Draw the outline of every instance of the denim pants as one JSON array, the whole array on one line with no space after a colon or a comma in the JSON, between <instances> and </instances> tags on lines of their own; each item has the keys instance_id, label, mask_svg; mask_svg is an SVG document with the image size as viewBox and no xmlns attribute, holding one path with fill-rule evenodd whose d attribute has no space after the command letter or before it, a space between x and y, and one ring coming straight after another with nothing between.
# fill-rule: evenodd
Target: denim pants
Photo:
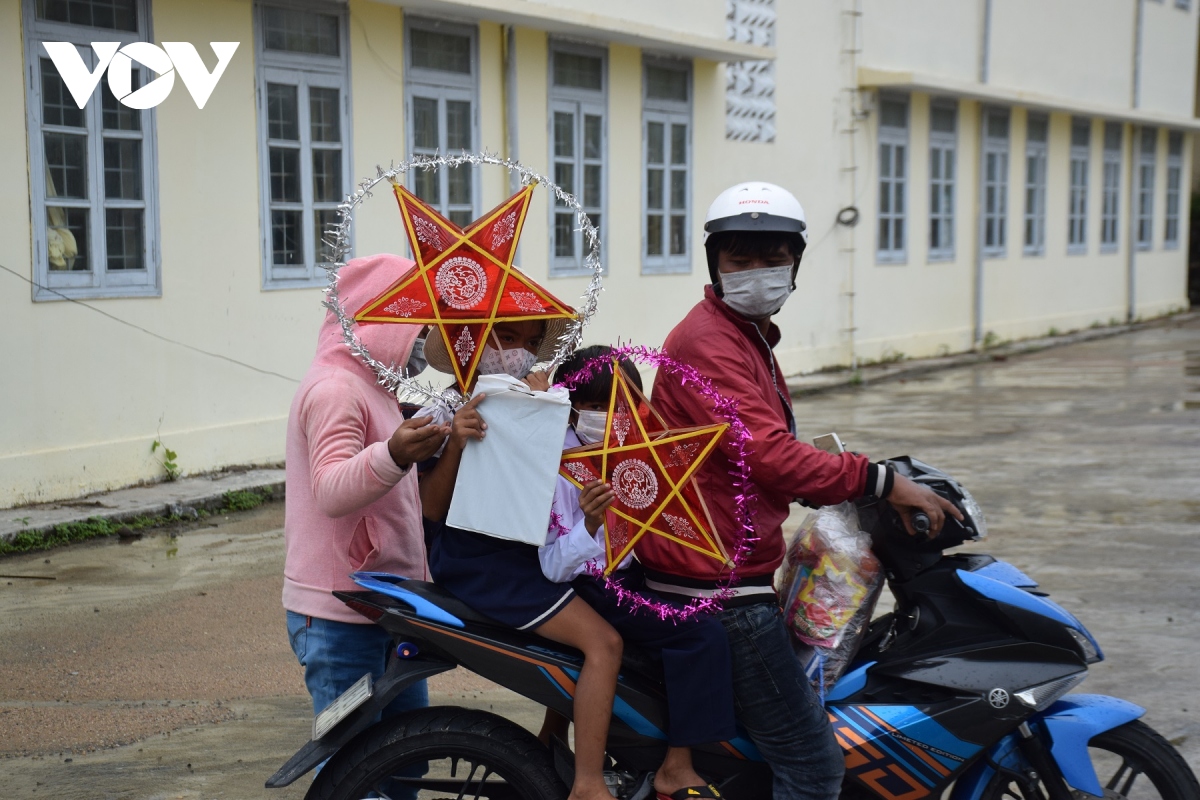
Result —
<instances>
[{"instance_id":1,"label":"denim pants","mask_svg":"<svg viewBox=\"0 0 1200 800\"><path fill-rule=\"evenodd\" d=\"M392 638L383 628L372 624L353 624L310 617L287 610L287 628L292 649L305 671L305 682L313 702L314 716L322 711L365 674L370 672L374 681L384 674L392 648ZM427 683L423 680L408 686L386 706L377 720L393 717L403 712L428 706ZM389 795L395 798L415 797L416 791L403 789ZM424 774L424 767L414 770L413 778Z\"/></svg>"},{"instance_id":2,"label":"denim pants","mask_svg":"<svg viewBox=\"0 0 1200 800\"><path fill-rule=\"evenodd\" d=\"M835 800L839 796L844 770L844 756L835 739L826 714L792 650L781 612L773 602L725 609L718 616L728 633L733 663L733 686L737 718L773 770L773 800Z\"/></svg>"},{"instance_id":3,"label":"denim pants","mask_svg":"<svg viewBox=\"0 0 1200 800\"><path fill-rule=\"evenodd\" d=\"M384 674L392 647L391 637L383 628L372 624L352 624L311 617L287 611L288 634L293 651L305 670L305 682L313 702L314 717L369 671L375 681ZM420 681L406 688L384 709L381 718L388 718L408 710L428 707L427 683Z\"/></svg>"}]
</instances>

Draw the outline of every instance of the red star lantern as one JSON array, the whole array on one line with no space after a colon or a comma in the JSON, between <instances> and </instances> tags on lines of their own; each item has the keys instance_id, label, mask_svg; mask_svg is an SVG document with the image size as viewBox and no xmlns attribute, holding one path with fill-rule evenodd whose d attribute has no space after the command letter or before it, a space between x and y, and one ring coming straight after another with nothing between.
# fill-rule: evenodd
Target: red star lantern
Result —
<instances>
[{"instance_id":1,"label":"red star lantern","mask_svg":"<svg viewBox=\"0 0 1200 800\"><path fill-rule=\"evenodd\" d=\"M465 392L470 385L483 352L483 346L496 322L576 317L574 311L512 265L534 186L530 184L464 229L454 224L398 183L394 188L417 265L355 315L355 321L424 324L436 326L445 343L459 388Z\"/></svg>"},{"instance_id":2,"label":"red star lantern","mask_svg":"<svg viewBox=\"0 0 1200 800\"><path fill-rule=\"evenodd\" d=\"M607 574L616 568L646 534L657 536L733 566L714 530L711 519L693 476L719 443L729 425L725 424L670 430L639 390L628 382L615 360L605 439L599 443L564 450L560 473L578 487L601 478L612 487L616 499L606 512L605 525Z\"/></svg>"}]
</instances>

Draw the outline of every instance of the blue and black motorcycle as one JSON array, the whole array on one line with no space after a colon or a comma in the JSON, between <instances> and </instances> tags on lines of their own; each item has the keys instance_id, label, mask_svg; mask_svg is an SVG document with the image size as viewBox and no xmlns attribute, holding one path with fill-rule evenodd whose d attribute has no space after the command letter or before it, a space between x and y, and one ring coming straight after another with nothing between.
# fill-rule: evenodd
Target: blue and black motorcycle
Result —
<instances>
[{"instance_id":1,"label":"blue and black motorcycle","mask_svg":"<svg viewBox=\"0 0 1200 800\"><path fill-rule=\"evenodd\" d=\"M965 515L961 524L950 518L937 539L921 541L906 534L890 504L868 500L860 503L860 518L886 571L896 609L872 622L849 669L825 698L828 712L848 769L842 796L854 800L920 800L949 793L950 800L1084 800L1090 796L1110 800L1200 800L1200 785L1179 752L1140 719L1145 709L1113 697L1071 693L1104 656L1096 640L1074 616L1037 591L1037 584L1013 566L986 555L943 552L985 534L982 512L967 490L943 472L907 457L890 464L955 503ZM268 787L286 786L328 758L306 797L324 800L357 800L364 797L562 800L571 781L571 752L560 740L544 747L530 732L495 714L459 707L434 707L376 723L381 708L410 683L460 666L569 717L582 657L567 647L499 625L431 584L380 574L359 574L362 591L338 594L345 603L392 633L398 654L378 682L367 676L315 720L313 737L267 783ZM664 758L666 711L660 665L628 651L617 691L608 745L610 786L615 797L637 800L652 794L644 777ZM695 767L732 800L770 798L770 771L748 739L740 738L695 749Z\"/></svg>"}]
</instances>

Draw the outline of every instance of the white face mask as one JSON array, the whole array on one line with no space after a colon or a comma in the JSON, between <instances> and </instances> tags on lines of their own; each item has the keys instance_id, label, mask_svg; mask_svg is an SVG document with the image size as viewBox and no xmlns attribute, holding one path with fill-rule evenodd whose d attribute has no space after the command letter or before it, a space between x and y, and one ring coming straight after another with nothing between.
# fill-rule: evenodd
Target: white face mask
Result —
<instances>
[{"instance_id":1,"label":"white face mask","mask_svg":"<svg viewBox=\"0 0 1200 800\"><path fill-rule=\"evenodd\" d=\"M427 361L424 355L425 342L425 338L418 338L414 343L411 350L409 359L406 366L407 375L411 376L416 375L423 371L427 365Z\"/></svg>"},{"instance_id":2,"label":"white face mask","mask_svg":"<svg viewBox=\"0 0 1200 800\"><path fill-rule=\"evenodd\" d=\"M735 311L749 319L760 319L768 317L779 311L792 292L792 275L794 267L790 265L752 269L731 273L722 273L720 277L724 302Z\"/></svg>"},{"instance_id":3,"label":"white face mask","mask_svg":"<svg viewBox=\"0 0 1200 800\"><path fill-rule=\"evenodd\" d=\"M598 411L578 410L577 415L577 421L574 427L577 436L583 444L593 444L603 440L607 421L607 411Z\"/></svg>"},{"instance_id":4,"label":"white face mask","mask_svg":"<svg viewBox=\"0 0 1200 800\"><path fill-rule=\"evenodd\" d=\"M484 351L480 358L479 367L480 374L492 374L505 373L520 380L526 376L537 361L536 355L523 348L499 350L489 344L485 344Z\"/></svg>"}]
</instances>

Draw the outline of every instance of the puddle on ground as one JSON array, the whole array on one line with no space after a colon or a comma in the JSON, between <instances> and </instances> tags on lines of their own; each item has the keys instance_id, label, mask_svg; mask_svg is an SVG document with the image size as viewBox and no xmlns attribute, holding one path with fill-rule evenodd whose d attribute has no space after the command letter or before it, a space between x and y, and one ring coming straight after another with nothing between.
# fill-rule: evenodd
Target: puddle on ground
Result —
<instances>
[{"instance_id":1,"label":"puddle on ground","mask_svg":"<svg viewBox=\"0 0 1200 800\"><path fill-rule=\"evenodd\" d=\"M53 581L10 579L0 580L0 635L29 619L50 612L65 603L103 607L168 591L192 589L211 581L216 575L231 578L282 572L283 554L283 506L280 502L230 517L211 518L177 533L148 531L140 540L125 540L122 546L113 546L117 539L112 537L46 552L0 559L0 572L8 575L54 577ZM222 519L220 528L209 526Z\"/></svg>"}]
</instances>

